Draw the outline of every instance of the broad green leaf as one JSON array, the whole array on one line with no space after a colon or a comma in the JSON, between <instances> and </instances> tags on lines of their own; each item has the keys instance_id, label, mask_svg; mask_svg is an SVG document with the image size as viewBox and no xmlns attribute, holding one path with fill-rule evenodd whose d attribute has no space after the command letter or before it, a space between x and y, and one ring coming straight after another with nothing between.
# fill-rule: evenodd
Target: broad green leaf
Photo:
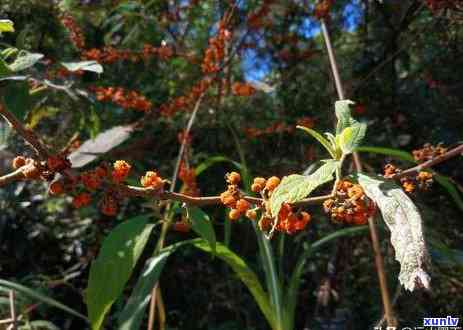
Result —
<instances>
[{"instance_id":1,"label":"broad green leaf","mask_svg":"<svg viewBox=\"0 0 463 330\"><path fill-rule=\"evenodd\" d=\"M187 207L187 214L189 218L192 223L192 229L200 236L209 243L214 252L216 248L216 237L214 229L211 221L208 215L198 207Z\"/></svg>"},{"instance_id":2,"label":"broad green leaf","mask_svg":"<svg viewBox=\"0 0 463 330\"><path fill-rule=\"evenodd\" d=\"M89 317L93 330L100 330L105 316L116 299L122 294L124 287L129 279L134 268L141 254L148 239L153 226L148 224L148 218L145 216L138 216L124 222L116 227L103 242L100 253L95 261L91 263L88 285L86 292L86 299Z\"/></svg>"},{"instance_id":3,"label":"broad green leaf","mask_svg":"<svg viewBox=\"0 0 463 330\"><path fill-rule=\"evenodd\" d=\"M37 330L41 330L45 329L52 330L61 330L57 326L52 323L48 321L42 320L34 320L36 321L31 321L27 324L30 326L30 329Z\"/></svg>"},{"instance_id":4,"label":"broad green leaf","mask_svg":"<svg viewBox=\"0 0 463 330\"><path fill-rule=\"evenodd\" d=\"M314 130L307 127L302 126L298 126L296 127L302 130L303 130L309 134L313 137L321 144L322 144L329 153L333 159L336 159L336 154L335 150L330 142L324 137L319 133Z\"/></svg>"},{"instance_id":5,"label":"broad green leaf","mask_svg":"<svg viewBox=\"0 0 463 330\"><path fill-rule=\"evenodd\" d=\"M232 268L235 273L246 286L248 288L257 304L269 323L272 329L277 329L273 308L270 304L268 295L262 287L257 276L249 267L245 261L221 243L217 243L216 251L212 252L209 244L202 240L200 240L193 243L194 246L206 252L212 253L220 259L227 263Z\"/></svg>"},{"instance_id":6,"label":"broad green leaf","mask_svg":"<svg viewBox=\"0 0 463 330\"><path fill-rule=\"evenodd\" d=\"M73 72L81 70L86 71L94 72L99 74L103 73L103 68L98 62L94 61L83 61L81 62L70 62L66 63L62 62L61 64L69 71Z\"/></svg>"},{"instance_id":7,"label":"broad green leaf","mask_svg":"<svg viewBox=\"0 0 463 330\"><path fill-rule=\"evenodd\" d=\"M273 192L270 199L270 204L271 214L275 217L277 217L283 203L293 203L301 200L308 196L309 194L319 186L333 179L333 175L339 163L333 160L329 160L313 173L307 176L294 174L284 177L279 185Z\"/></svg>"},{"instance_id":8,"label":"broad green leaf","mask_svg":"<svg viewBox=\"0 0 463 330\"><path fill-rule=\"evenodd\" d=\"M3 19L1 20L0 21L0 34L3 32L14 32L14 23L10 20Z\"/></svg>"},{"instance_id":9,"label":"broad green leaf","mask_svg":"<svg viewBox=\"0 0 463 330\"><path fill-rule=\"evenodd\" d=\"M341 151L346 155L351 153L360 145L362 141L365 136L366 130L366 123L358 123L351 126L345 128L342 132L339 139Z\"/></svg>"},{"instance_id":10,"label":"broad green leaf","mask_svg":"<svg viewBox=\"0 0 463 330\"><path fill-rule=\"evenodd\" d=\"M4 104L8 110L16 116L18 120L23 121L27 112L32 108L32 99L29 93L29 84L25 81L10 81L6 86L2 88L1 94Z\"/></svg>"},{"instance_id":11,"label":"broad green leaf","mask_svg":"<svg viewBox=\"0 0 463 330\"><path fill-rule=\"evenodd\" d=\"M336 131L336 135L340 135L343 131L346 128L350 126L355 123L355 120L352 118L351 113L350 105L354 104L354 102L350 100L341 100L335 102L335 111L337 119Z\"/></svg>"},{"instance_id":12,"label":"broad green leaf","mask_svg":"<svg viewBox=\"0 0 463 330\"><path fill-rule=\"evenodd\" d=\"M44 56L43 54L33 53L26 53L26 54L18 56L13 63L10 64L9 67L12 71L16 72L24 70L29 68L36 64L39 60L43 58Z\"/></svg>"},{"instance_id":13,"label":"broad green leaf","mask_svg":"<svg viewBox=\"0 0 463 330\"><path fill-rule=\"evenodd\" d=\"M381 211L384 220L391 233L391 242L395 251L395 257L401 266L399 277L399 281L407 290L412 291L419 286L429 288L430 278L425 269L428 267L429 257L426 247L423 233L422 220L418 210L412 201L399 186L390 180L386 180L382 177L377 176L373 177L358 173L357 177L359 183L365 191L366 195L376 203Z\"/></svg>"},{"instance_id":14,"label":"broad green leaf","mask_svg":"<svg viewBox=\"0 0 463 330\"><path fill-rule=\"evenodd\" d=\"M118 318L118 330L134 330L139 329L144 316L146 307L150 301L152 289L158 280L168 257L176 250L174 248L166 251L162 251L158 256L148 259L143 270L141 273L128 301Z\"/></svg>"},{"instance_id":15,"label":"broad green leaf","mask_svg":"<svg viewBox=\"0 0 463 330\"><path fill-rule=\"evenodd\" d=\"M0 288L5 288L19 292L24 295L48 305L59 309L69 314L79 318L88 322L88 319L83 315L79 313L73 309L45 295L15 282L11 282L6 280L0 279Z\"/></svg>"}]
</instances>

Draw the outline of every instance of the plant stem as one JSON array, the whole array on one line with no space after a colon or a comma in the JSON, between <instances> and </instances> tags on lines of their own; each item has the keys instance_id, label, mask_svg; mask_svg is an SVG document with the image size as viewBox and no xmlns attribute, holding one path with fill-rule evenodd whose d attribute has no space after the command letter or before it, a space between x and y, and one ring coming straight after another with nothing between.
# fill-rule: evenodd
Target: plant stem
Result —
<instances>
[{"instance_id":1,"label":"plant stem","mask_svg":"<svg viewBox=\"0 0 463 330\"><path fill-rule=\"evenodd\" d=\"M394 314L387 285L383 259L381 253L378 238L374 221L370 218L368 221L369 225L370 234L372 242L376 268L380 284L380 289L388 327L389 326L396 326ZM345 96L340 76L331 41L328 29L324 20L325 19L321 19L321 27L327 51L338 96L340 100L344 100ZM353 156L354 164L357 172L362 172L362 166L360 158L354 151Z\"/></svg>"}]
</instances>

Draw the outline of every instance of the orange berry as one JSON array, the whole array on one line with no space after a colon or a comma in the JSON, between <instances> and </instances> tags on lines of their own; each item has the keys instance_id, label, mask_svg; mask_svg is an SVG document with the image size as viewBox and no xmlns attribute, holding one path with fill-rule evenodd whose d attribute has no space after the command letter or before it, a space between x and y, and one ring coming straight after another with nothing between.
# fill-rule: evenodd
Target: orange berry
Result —
<instances>
[{"instance_id":1,"label":"orange berry","mask_svg":"<svg viewBox=\"0 0 463 330\"><path fill-rule=\"evenodd\" d=\"M113 216L117 215L118 210L118 206L117 201L113 196L107 195L103 198L100 208L101 212L105 215L109 216Z\"/></svg>"},{"instance_id":2,"label":"orange berry","mask_svg":"<svg viewBox=\"0 0 463 330\"><path fill-rule=\"evenodd\" d=\"M241 177L239 173L236 172L226 173L226 179L227 183L228 183L232 185L237 185L241 181Z\"/></svg>"},{"instance_id":3,"label":"orange berry","mask_svg":"<svg viewBox=\"0 0 463 330\"><path fill-rule=\"evenodd\" d=\"M63 170L69 167L70 167L70 162L65 157L61 156L49 156L47 160L47 166L50 171L54 171L54 172Z\"/></svg>"},{"instance_id":4,"label":"orange berry","mask_svg":"<svg viewBox=\"0 0 463 330\"><path fill-rule=\"evenodd\" d=\"M106 177L108 173L107 174L107 170L106 168L102 166L98 166L95 170L96 175L100 177L101 178Z\"/></svg>"},{"instance_id":5,"label":"orange berry","mask_svg":"<svg viewBox=\"0 0 463 330\"><path fill-rule=\"evenodd\" d=\"M101 177L94 172L86 172L82 174L81 175L81 180L85 187L89 190L94 190L98 189L101 185L102 181Z\"/></svg>"},{"instance_id":6,"label":"orange berry","mask_svg":"<svg viewBox=\"0 0 463 330\"><path fill-rule=\"evenodd\" d=\"M25 165L26 164L26 160L25 157L21 156L18 156L13 159L12 166L15 169L17 169Z\"/></svg>"},{"instance_id":7,"label":"orange berry","mask_svg":"<svg viewBox=\"0 0 463 330\"><path fill-rule=\"evenodd\" d=\"M273 191L280 183L280 179L278 177L274 176L273 176L267 180L266 183L265 188L270 191Z\"/></svg>"},{"instance_id":8,"label":"orange berry","mask_svg":"<svg viewBox=\"0 0 463 330\"><path fill-rule=\"evenodd\" d=\"M251 204L249 202L244 199L241 199L237 201L236 205L236 209L241 213L245 213L251 206Z\"/></svg>"},{"instance_id":9,"label":"orange berry","mask_svg":"<svg viewBox=\"0 0 463 330\"><path fill-rule=\"evenodd\" d=\"M311 215L307 212L301 212L300 215L300 221L301 221L306 224L311 221Z\"/></svg>"},{"instance_id":10,"label":"orange berry","mask_svg":"<svg viewBox=\"0 0 463 330\"><path fill-rule=\"evenodd\" d=\"M232 220L236 220L240 218L241 214L238 210L234 209L231 209L229 213L229 219Z\"/></svg>"},{"instance_id":11,"label":"orange berry","mask_svg":"<svg viewBox=\"0 0 463 330\"><path fill-rule=\"evenodd\" d=\"M254 178L253 182L254 184L258 184L262 186L265 186L266 180L265 178L261 177L258 177Z\"/></svg>"},{"instance_id":12,"label":"orange berry","mask_svg":"<svg viewBox=\"0 0 463 330\"><path fill-rule=\"evenodd\" d=\"M264 187L265 186L255 183L254 182L251 186L251 191L256 192L254 193L259 193Z\"/></svg>"},{"instance_id":13,"label":"orange berry","mask_svg":"<svg viewBox=\"0 0 463 330\"><path fill-rule=\"evenodd\" d=\"M31 161L30 163L26 165L29 165L25 167L23 171L24 175L27 179L34 180L39 179L40 177L40 171Z\"/></svg>"},{"instance_id":14,"label":"orange berry","mask_svg":"<svg viewBox=\"0 0 463 330\"><path fill-rule=\"evenodd\" d=\"M268 217L262 217L258 224L259 228L263 231L267 231L271 228L272 224L272 219Z\"/></svg>"},{"instance_id":15,"label":"orange berry","mask_svg":"<svg viewBox=\"0 0 463 330\"><path fill-rule=\"evenodd\" d=\"M141 185L146 188L160 189L164 186L164 182L161 177L158 176L157 172L153 171L147 171L144 176L140 179Z\"/></svg>"},{"instance_id":16,"label":"orange berry","mask_svg":"<svg viewBox=\"0 0 463 330\"><path fill-rule=\"evenodd\" d=\"M72 203L75 208L79 208L87 205L91 202L91 198L90 194L86 193L82 193L76 196L75 196Z\"/></svg>"},{"instance_id":17,"label":"orange berry","mask_svg":"<svg viewBox=\"0 0 463 330\"><path fill-rule=\"evenodd\" d=\"M226 206L230 207L234 207L236 204L236 200L231 192L227 191L226 191L222 193L221 192L220 198L222 203Z\"/></svg>"},{"instance_id":18,"label":"orange berry","mask_svg":"<svg viewBox=\"0 0 463 330\"><path fill-rule=\"evenodd\" d=\"M251 220L256 220L257 218L257 212L254 210L247 210L245 215L247 215L245 216Z\"/></svg>"},{"instance_id":19,"label":"orange berry","mask_svg":"<svg viewBox=\"0 0 463 330\"><path fill-rule=\"evenodd\" d=\"M119 183L123 182L126 178L128 175L131 168L131 166L126 162L122 160L117 160L119 161L114 162L113 166L114 170L112 172L112 177L114 182Z\"/></svg>"},{"instance_id":20,"label":"orange berry","mask_svg":"<svg viewBox=\"0 0 463 330\"><path fill-rule=\"evenodd\" d=\"M52 183L51 183L49 187L49 194L52 195L59 195L63 193L64 192L64 188L62 184L60 182L56 181Z\"/></svg>"},{"instance_id":21,"label":"orange berry","mask_svg":"<svg viewBox=\"0 0 463 330\"><path fill-rule=\"evenodd\" d=\"M175 231L185 233L190 231L191 229L191 225L186 222L182 221L178 221L180 222L176 222L173 226L173 228Z\"/></svg>"}]
</instances>

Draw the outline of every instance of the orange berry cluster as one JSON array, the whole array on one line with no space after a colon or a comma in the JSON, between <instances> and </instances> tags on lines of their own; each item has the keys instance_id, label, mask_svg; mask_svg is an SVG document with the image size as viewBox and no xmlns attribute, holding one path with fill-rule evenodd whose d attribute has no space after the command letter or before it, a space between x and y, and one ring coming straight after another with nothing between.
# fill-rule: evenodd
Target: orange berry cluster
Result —
<instances>
[{"instance_id":1,"label":"orange berry cluster","mask_svg":"<svg viewBox=\"0 0 463 330\"><path fill-rule=\"evenodd\" d=\"M171 101L164 104L160 106L160 114L166 117L171 117L179 111L183 111L189 109L191 105L195 104L199 97L207 91L212 84L212 80L209 78L204 78L194 85L187 95L178 97Z\"/></svg>"},{"instance_id":2,"label":"orange berry cluster","mask_svg":"<svg viewBox=\"0 0 463 330\"><path fill-rule=\"evenodd\" d=\"M262 28L263 28L270 24L270 20L266 20L266 18L270 12L270 7L273 2L276 2L273 0L264 0L263 4L255 11L249 14L247 19L247 23L248 27L252 30L256 30Z\"/></svg>"},{"instance_id":3,"label":"orange berry cluster","mask_svg":"<svg viewBox=\"0 0 463 330\"><path fill-rule=\"evenodd\" d=\"M260 193L264 200L263 206L265 210L258 224L260 229L266 232L275 230L289 234L293 234L306 228L311 219L311 215L307 212L303 211L294 211L290 205L286 203L283 204L278 215L273 217L271 213L268 200L271 195L281 182L279 177L273 176L267 179L261 177L257 177L253 179L251 190L256 193Z\"/></svg>"},{"instance_id":4,"label":"orange berry cluster","mask_svg":"<svg viewBox=\"0 0 463 330\"><path fill-rule=\"evenodd\" d=\"M253 95L256 91L256 89L251 85L247 83L235 82L232 86L232 93L237 96L249 97L249 96Z\"/></svg>"},{"instance_id":5,"label":"orange berry cluster","mask_svg":"<svg viewBox=\"0 0 463 330\"><path fill-rule=\"evenodd\" d=\"M304 211L300 212L295 212L290 205L284 203L278 215L278 220L276 226L276 231L283 232L289 234L293 234L299 231L304 230L311 219L311 215L307 212Z\"/></svg>"},{"instance_id":6,"label":"orange berry cluster","mask_svg":"<svg viewBox=\"0 0 463 330\"><path fill-rule=\"evenodd\" d=\"M26 158L22 156L18 156L13 159L12 166L15 169L20 169L24 175L25 179L34 180L39 180L52 181L56 173L63 171L71 167L71 164L64 154L60 154L51 156L45 161L38 161L31 158Z\"/></svg>"},{"instance_id":7,"label":"orange berry cluster","mask_svg":"<svg viewBox=\"0 0 463 330\"><path fill-rule=\"evenodd\" d=\"M324 209L326 213L330 214L332 220L335 222L347 224L362 225L367 223L369 217L375 214L376 208L374 202L366 196L361 186L346 180L341 180L336 187L335 198L326 200L323 204Z\"/></svg>"},{"instance_id":8,"label":"orange berry cluster","mask_svg":"<svg viewBox=\"0 0 463 330\"><path fill-rule=\"evenodd\" d=\"M415 177L409 176L400 178L400 182L404 190L408 193L412 193L415 191L417 184L420 189L425 190L429 189L433 182L433 178L432 173L424 171L420 171ZM401 169L398 168L392 164L386 164L384 168L384 178L391 178L395 175L400 173Z\"/></svg>"},{"instance_id":9,"label":"orange berry cluster","mask_svg":"<svg viewBox=\"0 0 463 330\"><path fill-rule=\"evenodd\" d=\"M241 181L241 177L239 173L236 172L226 173L226 180L228 184L227 190L220 195L220 199L223 204L231 209L229 213L229 219L233 221L237 220L244 214L253 221L256 217L254 215L255 210L250 210L252 204L246 200L243 195L239 189L238 185Z\"/></svg>"},{"instance_id":10,"label":"orange berry cluster","mask_svg":"<svg viewBox=\"0 0 463 330\"><path fill-rule=\"evenodd\" d=\"M144 96L135 91L129 91L124 89L120 87L94 87L90 88L95 92L97 100L103 102L112 102L116 104L125 109L133 109L145 112L149 111L152 107L152 103Z\"/></svg>"},{"instance_id":11,"label":"orange berry cluster","mask_svg":"<svg viewBox=\"0 0 463 330\"><path fill-rule=\"evenodd\" d=\"M164 188L165 182L158 174L157 172L153 171L147 171L144 176L141 177L140 181L141 185L145 188L149 188L161 191Z\"/></svg>"},{"instance_id":12,"label":"orange berry cluster","mask_svg":"<svg viewBox=\"0 0 463 330\"><path fill-rule=\"evenodd\" d=\"M131 169L131 165L126 162L127 161L121 160L117 160L113 165L113 171L111 172L112 178L112 180L116 183L122 183L127 177Z\"/></svg>"},{"instance_id":13,"label":"orange berry cluster","mask_svg":"<svg viewBox=\"0 0 463 330\"><path fill-rule=\"evenodd\" d=\"M184 183L184 188L182 189L182 193L183 193L190 196L196 197L200 195L200 192L197 183L196 177L196 173L195 169L188 166L183 162L182 162L179 169L178 176L180 180Z\"/></svg>"},{"instance_id":14,"label":"orange berry cluster","mask_svg":"<svg viewBox=\"0 0 463 330\"><path fill-rule=\"evenodd\" d=\"M160 47L155 47L149 44L144 44L142 51L120 50L109 46L102 49L94 48L82 51L82 59L87 60L93 60L99 63L104 64L110 64L114 63L118 61L125 61L138 62L143 60L147 60L151 57L156 56L162 60L166 60L170 58L174 55L174 50L164 42Z\"/></svg>"},{"instance_id":15,"label":"orange berry cluster","mask_svg":"<svg viewBox=\"0 0 463 330\"><path fill-rule=\"evenodd\" d=\"M255 127L244 128L244 132L248 138L256 138L264 135L268 135L278 133L291 133L295 131L295 125L290 125L285 123L279 122L275 122L264 129L255 128ZM303 126L310 128L313 128L315 125L315 120L311 117L303 117L297 120L296 125Z\"/></svg>"},{"instance_id":16,"label":"orange berry cluster","mask_svg":"<svg viewBox=\"0 0 463 330\"><path fill-rule=\"evenodd\" d=\"M314 16L318 19L324 19L328 17L330 10L333 4L334 0L321 0L316 4L314 12Z\"/></svg>"},{"instance_id":17,"label":"orange berry cluster","mask_svg":"<svg viewBox=\"0 0 463 330\"><path fill-rule=\"evenodd\" d=\"M81 29L77 24L74 18L68 13L64 13L60 16L60 20L64 27L68 30L70 35L70 39L74 46L78 49L84 49L85 47L85 38L83 33Z\"/></svg>"},{"instance_id":18,"label":"orange berry cluster","mask_svg":"<svg viewBox=\"0 0 463 330\"><path fill-rule=\"evenodd\" d=\"M219 23L219 27L218 32L216 36L209 39L209 45L205 52L202 65L201 65L203 73L208 74L217 73L220 69L220 65L223 58L224 59L226 42L231 40L232 36L231 31L226 28L226 24L223 18Z\"/></svg>"},{"instance_id":19,"label":"orange berry cluster","mask_svg":"<svg viewBox=\"0 0 463 330\"><path fill-rule=\"evenodd\" d=\"M434 146L429 143L426 143L421 149L413 150L412 153L415 160L420 163L426 161L431 160L442 155L446 153L448 149L442 146L444 145L440 144L436 145L438 146Z\"/></svg>"}]
</instances>

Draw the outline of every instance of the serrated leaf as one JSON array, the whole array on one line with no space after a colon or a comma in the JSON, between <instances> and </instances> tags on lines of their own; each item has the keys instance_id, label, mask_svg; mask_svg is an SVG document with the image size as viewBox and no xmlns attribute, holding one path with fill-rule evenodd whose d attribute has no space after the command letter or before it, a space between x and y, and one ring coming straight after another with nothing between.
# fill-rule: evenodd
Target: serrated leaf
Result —
<instances>
[{"instance_id":1,"label":"serrated leaf","mask_svg":"<svg viewBox=\"0 0 463 330\"><path fill-rule=\"evenodd\" d=\"M18 56L13 63L10 64L9 67L12 71L16 72L24 70L29 68L35 65L38 61L44 57L44 55L43 54L35 53L27 53L24 55Z\"/></svg>"},{"instance_id":2,"label":"serrated leaf","mask_svg":"<svg viewBox=\"0 0 463 330\"><path fill-rule=\"evenodd\" d=\"M7 20L4 19L0 20L0 33L5 32L14 32L14 24L11 20Z\"/></svg>"},{"instance_id":3,"label":"serrated leaf","mask_svg":"<svg viewBox=\"0 0 463 330\"><path fill-rule=\"evenodd\" d=\"M145 216L138 216L124 222L116 227L103 242L100 252L96 260L91 264L88 285L86 292L86 301L89 317L93 330L100 330L105 316L116 299L122 294L124 287L129 279L134 268L143 250L148 239L153 226L147 224L149 219Z\"/></svg>"},{"instance_id":4,"label":"serrated leaf","mask_svg":"<svg viewBox=\"0 0 463 330\"><path fill-rule=\"evenodd\" d=\"M66 63L62 62L61 64L69 71L75 72L80 70L94 72L99 74L103 73L103 68L98 62L94 61L84 61L80 62L70 62Z\"/></svg>"},{"instance_id":5,"label":"serrated leaf","mask_svg":"<svg viewBox=\"0 0 463 330\"><path fill-rule=\"evenodd\" d=\"M273 192L270 199L270 207L272 216L277 217L283 203L294 203L303 199L319 186L333 179L333 175L339 163L334 160L329 160L313 173L307 176L294 174L284 177L279 185Z\"/></svg>"},{"instance_id":6,"label":"serrated leaf","mask_svg":"<svg viewBox=\"0 0 463 330\"><path fill-rule=\"evenodd\" d=\"M127 140L133 131L133 126L129 125L125 126L116 126L96 136L95 139L91 139L86 141L76 150L69 155L69 159L71 162L73 168L77 168L82 167L91 162L103 154Z\"/></svg>"},{"instance_id":7,"label":"serrated leaf","mask_svg":"<svg viewBox=\"0 0 463 330\"><path fill-rule=\"evenodd\" d=\"M341 134L344 129L350 126L355 123L355 120L352 118L351 113L350 105L356 104L353 101L349 100L341 100L335 102L335 111L337 119L336 134L337 135Z\"/></svg>"},{"instance_id":8,"label":"serrated leaf","mask_svg":"<svg viewBox=\"0 0 463 330\"><path fill-rule=\"evenodd\" d=\"M359 173L357 177L360 185L364 188L366 195L376 203L381 211L384 220L391 233L391 242L395 251L395 258L400 264L400 268L399 281L407 290L412 291L418 286L429 288L430 278L425 269L429 266L429 258L424 239L422 224L422 220L418 210L412 201L401 188L391 181L378 176L374 177L369 176Z\"/></svg>"},{"instance_id":9,"label":"serrated leaf","mask_svg":"<svg viewBox=\"0 0 463 330\"><path fill-rule=\"evenodd\" d=\"M333 159L336 159L336 154L334 149L328 140L319 133L314 130L307 127L302 126L298 126L296 127L302 130L303 130L309 134L313 137L321 144L322 144L329 153Z\"/></svg>"},{"instance_id":10,"label":"serrated leaf","mask_svg":"<svg viewBox=\"0 0 463 330\"><path fill-rule=\"evenodd\" d=\"M359 123L345 128L341 133L339 141L340 147L342 151L345 155L352 153L361 143L365 136L366 131L366 127L367 127L365 123Z\"/></svg>"},{"instance_id":11,"label":"serrated leaf","mask_svg":"<svg viewBox=\"0 0 463 330\"><path fill-rule=\"evenodd\" d=\"M187 213L192 224L192 229L200 236L206 241L210 244L212 251L215 251L216 247L216 237L214 229L208 215L198 207L187 207Z\"/></svg>"}]
</instances>

